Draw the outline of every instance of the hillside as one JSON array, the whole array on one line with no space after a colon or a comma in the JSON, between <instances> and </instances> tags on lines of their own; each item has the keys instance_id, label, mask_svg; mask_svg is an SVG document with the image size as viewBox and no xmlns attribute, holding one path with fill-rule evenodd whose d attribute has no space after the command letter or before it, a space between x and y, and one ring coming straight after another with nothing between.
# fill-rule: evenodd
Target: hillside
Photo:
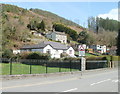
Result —
<instances>
[{"instance_id":1,"label":"hillside","mask_svg":"<svg viewBox=\"0 0 120 94\"><path fill-rule=\"evenodd\" d=\"M52 28L52 27L54 23L60 23L65 25L77 31L78 33L84 29L84 28L73 22L65 19L57 15L50 12L45 11L38 9L31 9L29 10L25 9L12 5L6 4L2 4L2 16L3 38L2 42L3 50L6 49L16 49L21 47L22 45L27 44L34 44L43 40L47 40L46 39L44 36L38 37L34 36L30 34L30 29L28 28L28 24L33 23L34 21L34 25L36 23L41 23L39 22L44 21L45 25L45 31L46 33L53 29ZM40 40L38 41L31 41L31 39L34 40Z\"/></svg>"},{"instance_id":2,"label":"hillside","mask_svg":"<svg viewBox=\"0 0 120 94\"><path fill-rule=\"evenodd\" d=\"M99 44L109 46L109 47L117 45L116 44L117 32L115 31L118 25L117 24L118 22L108 19L99 19L99 25L100 25L98 29L96 29L98 20L96 20L96 21L91 18L89 20L88 29L82 27L75 23L57 15L53 13L46 11L45 11L38 9L29 9L29 10L12 5L6 4L2 4L2 27L2 46L3 50L10 49L18 49L22 46L26 44L35 44L40 42L44 40L47 40L43 35L39 36L35 36L31 34L31 30L36 31L43 34L50 32L53 28L53 25L55 30L60 32L64 32L67 34L69 43L71 43L68 45L73 45L79 43L88 44L86 45ZM109 24L104 25L104 22L109 23L111 24L107 25ZM95 32L96 31L98 32Z\"/></svg>"}]
</instances>

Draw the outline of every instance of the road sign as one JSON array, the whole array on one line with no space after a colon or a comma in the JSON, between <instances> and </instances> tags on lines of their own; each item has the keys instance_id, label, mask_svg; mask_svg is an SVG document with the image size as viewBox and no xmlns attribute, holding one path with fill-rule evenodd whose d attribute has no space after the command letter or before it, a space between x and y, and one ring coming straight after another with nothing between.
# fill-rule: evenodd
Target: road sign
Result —
<instances>
[{"instance_id":1,"label":"road sign","mask_svg":"<svg viewBox=\"0 0 120 94\"><path fill-rule=\"evenodd\" d=\"M79 54L79 56L85 56L85 48L81 45L80 44L78 48Z\"/></svg>"}]
</instances>

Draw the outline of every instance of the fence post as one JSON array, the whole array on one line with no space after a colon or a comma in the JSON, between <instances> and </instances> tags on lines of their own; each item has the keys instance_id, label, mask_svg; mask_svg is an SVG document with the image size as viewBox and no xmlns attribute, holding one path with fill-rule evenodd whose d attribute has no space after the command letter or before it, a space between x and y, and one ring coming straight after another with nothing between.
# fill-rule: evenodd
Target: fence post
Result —
<instances>
[{"instance_id":1,"label":"fence post","mask_svg":"<svg viewBox=\"0 0 120 94\"><path fill-rule=\"evenodd\" d=\"M32 65L30 63L30 74L32 74Z\"/></svg>"},{"instance_id":2,"label":"fence post","mask_svg":"<svg viewBox=\"0 0 120 94\"><path fill-rule=\"evenodd\" d=\"M111 68L114 68L113 56L111 56L111 65L112 63Z\"/></svg>"},{"instance_id":3,"label":"fence post","mask_svg":"<svg viewBox=\"0 0 120 94\"><path fill-rule=\"evenodd\" d=\"M81 58L79 64L80 64L79 67L79 71L81 71Z\"/></svg>"},{"instance_id":4,"label":"fence post","mask_svg":"<svg viewBox=\"0 0 120 94\"><path fill-rule=\"evenodd\" d=\"M61 72L61 63L59 62L58 61L59 65L59 72Z\"/></svg>"},{"instance_id":5,"label":"fence post","mask_svg":"<svg viewBox=\"0 0 120 94\"><path fill-rule=\"evenodd\" d=\"M12 59L10 59L10 75L12 75Z\"/></svg>"},{"instance_id":6,"label":"fence post","mask_svg":"<svg viewBox=\"0 0 120 94\"><path fill-rule=\"evenodd\" d=\"M72 63L70 59L70 73L72 70Z\"/></svg>"},{"instance_id":7,"label":"fence post","mask_svg":"<svg viewBox=\"0 0 120 94\"><path fill-rule=\"evenodd\" d=\"M46 60L46 73L48 73L47 62Z\"/></svg>"}]
</instances>

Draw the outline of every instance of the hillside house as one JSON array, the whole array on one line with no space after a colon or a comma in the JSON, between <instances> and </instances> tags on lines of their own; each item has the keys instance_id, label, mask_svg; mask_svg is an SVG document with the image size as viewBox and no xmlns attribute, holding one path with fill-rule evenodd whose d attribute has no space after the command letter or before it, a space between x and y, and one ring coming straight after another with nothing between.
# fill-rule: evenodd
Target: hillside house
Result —
<instances>
[{"instance_id":1,"label":"hillside house","mask_svg":"<svg viewBox=\"0 0 120 94\"><path fill-rule=\"evenodd\" d=\"M20 50L18 50L14 49L13 52L13 54L19 54L20 52Z\"/></svg>"},{"instance_id":2,"label":"hillside house","mask_svg":"<svg viewBox=\"0 0 120 94\"><path fill-rule=\"evenodd\" d=\"M88 47L92 49L93 49L94 53L95 52L102 53L100 54L106 53L107 48L106 47L105 45L92 45Z\"/></svg>"},{"instance_id":3,"label":"hillside house","mask_svg":"<svg viewBox=\"0 0 120 94\"><path fill-rule=\"evenodd\" d=\"M31 30L30 34L31 33L33 35L37 36L41 36L41 33L36 32L38 31Z\"/></svg>"},{"instance_id":4,"label":"hillside house","mask_svg":"<svg viewBox=\"0 0 120 94\"><path fill-rule=\"evenodd\" d=\"M52 40L59 41L62 43L65 43L66 45L67 41L67 35L65 33L53 31L54 32L51 32L47 34L46 35L47 38Z\"/></svg>"},{"instance_id":5,"label":"hillside house","mask_svg":"<svg viewBox=\"0 0 120 94\"><path fill-rule=\"evenodd\" d=\"M61 53L67 53L70 57L74 57L74 53L75 53L74 49L71 47L69 47L63 44L56 42L48 41L46 41L42 42L39 44L29 46L31 45L27 46L25 46L21 48L21 52L28 51L37 52L35 51L43 53L47 53L51 55L51 58L60 58L61 57Z\"/></svg>"}]
</instances>

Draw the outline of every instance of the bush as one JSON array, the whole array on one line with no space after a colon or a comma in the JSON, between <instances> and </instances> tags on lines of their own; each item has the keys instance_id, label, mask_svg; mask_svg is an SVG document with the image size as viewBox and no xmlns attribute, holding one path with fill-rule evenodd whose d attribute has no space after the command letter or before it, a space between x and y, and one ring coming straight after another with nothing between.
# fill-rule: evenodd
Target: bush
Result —
<instances>
[{"instance_id":1,"label":"bush","mask_svg":"<svg viewBox=\"0 0 120 94\"><path fill-rule=\"evenodd\" d=\"M8 59L13 57L14 56L12 50L11 49L7 49L3 51L5 52L2 53L2 58L8 58Z\"/></svg>"},{"instance_id":2,"label":"bush","mask_svg":"<svg viewBox=\"0 0 120 94\"><path fill-rule=\"evenodd\" d=\"M66 58L70 56L65 52L64 52L62 53L61 54L61 58L66 57Z\"/></svg>"},{"instance_id":3,"label":"bush","mask_svg":"<svg viewBox=\"0 0 120 94\"><path fill-rule=\"evenodd\" d=\"M25 52L21 54L21 59L34 59L45 60L49 60L50 59L50 55L41 53L39 52Z\"/></svg>"},{"instance_id":4,"label":"bush","mask_svg":"<svg viewBox=\"0 0 120 94\"><path fill-rule=\"evenodd\" d=\"M80 60L80 58L69 57L65 57L67 58L64 58L64 60L70 60L71 61Z\"/></svg>"},{"instance_id":5,"label":"bush","mask_svg":"<svg viewBox=\"0 0 120 94\"><path fill-rule=\"evenodd\" d=\"M20 54L20 59L27 59L27 56L31 53L29 52L23 52L21 53Z\"/></svg>"}]
</instances>

